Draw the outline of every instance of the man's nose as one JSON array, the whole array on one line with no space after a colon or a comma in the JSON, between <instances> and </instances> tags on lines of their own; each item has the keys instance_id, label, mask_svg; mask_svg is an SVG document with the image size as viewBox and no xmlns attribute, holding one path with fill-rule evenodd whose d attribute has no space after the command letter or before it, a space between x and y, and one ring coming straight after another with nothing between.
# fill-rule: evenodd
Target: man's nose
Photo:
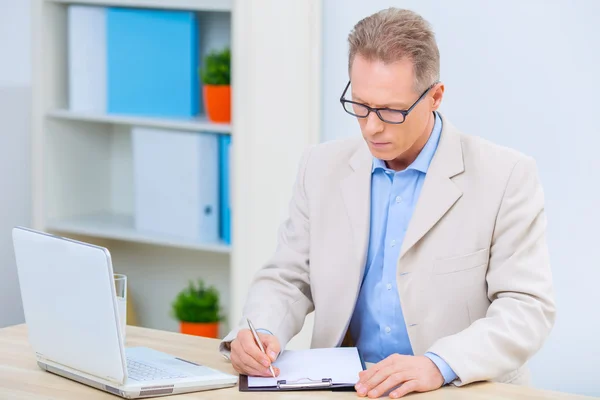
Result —
<instances>
[{"instance_id":1,"label":"man's nose","mask_svg":"<svg viewBox=\"0 0 600 400\"><path fill-rule=\"evenodd\" d=\"M372 135L379 133L384 130L384 124L385 124L378 116L375 112L371 112L366 118L366 120L365 129L367 134Z\"/></svg>"}]
</instances>

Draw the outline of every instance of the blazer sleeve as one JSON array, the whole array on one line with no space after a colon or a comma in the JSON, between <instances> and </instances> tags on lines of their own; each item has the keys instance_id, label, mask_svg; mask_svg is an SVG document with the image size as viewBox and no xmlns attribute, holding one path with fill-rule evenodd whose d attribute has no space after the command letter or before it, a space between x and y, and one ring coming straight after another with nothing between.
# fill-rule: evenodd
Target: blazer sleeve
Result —
<instances>
[{"instance_id":1,"label":"blazer sleeve","mask_svg":"<svg viewBox=\"0 0 600 400\"><path fill-rule=\"evenodd\" d=\"M519 368L540 349L554 324L555 312L550 264L546 240L546 218L544 208L544 198L535 163L531 158L523 158L515 164L508 180L498 213L492 239L489 264L486 278L488 287L487 294L491 302L485 317L474 322L466 329L454 335L439 339L428 351L438 355L448 363L459 377L453 384L460 386L476 381L491 380L505 375Z\"/></svg>"},{"instance_id":2,"label":"blazer sleeve","mask_svg":"<svg viewBox=\"0 0 600 400\"><path fill-rule=\"evenodd\" d=\"M287 344L302 328L306 315L314 310L310 289L309 264L309 244L310 226L308 205L305 187L305 180L307 167L313 146L304 152L300 163L287 218L281 225L278 232L278 244L273 257L258 271L250 287L243 311L243 317L237 328L233 329L221 342L220 350L225 356L229 355L229 344L237 335L240 329L247 328L246 318L250 319L255 327L267 330L277 337L283 350Z\"/></svg>"}]
</instances>

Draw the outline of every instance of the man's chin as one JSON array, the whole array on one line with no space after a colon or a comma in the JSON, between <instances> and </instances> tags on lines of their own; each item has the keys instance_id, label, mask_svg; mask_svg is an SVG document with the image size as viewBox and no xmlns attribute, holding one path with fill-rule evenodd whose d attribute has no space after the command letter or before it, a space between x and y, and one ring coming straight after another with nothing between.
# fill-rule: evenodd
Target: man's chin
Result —
<instances>
[{"instance_id":1,"label":"man's chin","mask_svg":"<svg viewBox=\"0 0 600 400\"><path fill-rule=\"evenodd\" d=\"M400 152L390 144L389 146L375 146L369 143L369 148L371 153L374 157L384 161L391 161L399 157L402 153Z\"/></svg>"}]
</instances>

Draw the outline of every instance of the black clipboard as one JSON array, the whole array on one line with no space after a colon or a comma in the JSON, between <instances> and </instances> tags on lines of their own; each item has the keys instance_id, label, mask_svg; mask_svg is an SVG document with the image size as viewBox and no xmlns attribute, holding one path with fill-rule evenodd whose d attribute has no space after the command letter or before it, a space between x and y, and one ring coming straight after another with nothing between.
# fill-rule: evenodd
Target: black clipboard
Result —
<instances>
[{"instance_id":1,"label":"black clipboard","mask_svg":"<svg viewBox=\"0 0 600 400\"><path fill-rule=\"evenodd\" d=\"M239 375L239 392L259 392L282 391L316 390L345 391L355 391L354 384L339 384L333 383L331 378L321 378L320 380L316 380L308 378L304 378L297 381L278 380L277 386L255 387L248 387L248 375ZM363 371L367 369L363 358L361 352L357 350Z\"/></svg>"}]
</instances>

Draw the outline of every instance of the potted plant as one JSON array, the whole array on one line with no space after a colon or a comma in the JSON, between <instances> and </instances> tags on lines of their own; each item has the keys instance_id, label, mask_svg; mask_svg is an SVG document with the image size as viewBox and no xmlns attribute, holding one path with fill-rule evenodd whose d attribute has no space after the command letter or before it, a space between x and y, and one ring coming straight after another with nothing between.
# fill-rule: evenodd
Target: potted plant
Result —
<instances>
[{"instance_id":1,"label":"potted plant","mask_svg":"<svg viewBox=\"0 0 600 400\"><path fill-rule=\"evenodd\" d=\"M186 334L214 338L218 337L219 322L221 321L219 293L213 286L206 288L204 282L200 279L197 286L190 280L188 287L182 290L177 296L172 305L173 316L180 321L180 332Z\"/></svg>"},{"instance_id":2,"label":"potted plant","mask_svg":"<svg viewBox=\"0 0 600 400\"><path fill-rule=\"evenodd\" d=\"M201 77L203 84L203 94L205 107L208 118L211 122L228 123L231 121L231 97L230 74L231 55L229 47L222 50L210 52L205 58L205 64L204 68L201 72Z\"/></svg>"}]
</instances>

